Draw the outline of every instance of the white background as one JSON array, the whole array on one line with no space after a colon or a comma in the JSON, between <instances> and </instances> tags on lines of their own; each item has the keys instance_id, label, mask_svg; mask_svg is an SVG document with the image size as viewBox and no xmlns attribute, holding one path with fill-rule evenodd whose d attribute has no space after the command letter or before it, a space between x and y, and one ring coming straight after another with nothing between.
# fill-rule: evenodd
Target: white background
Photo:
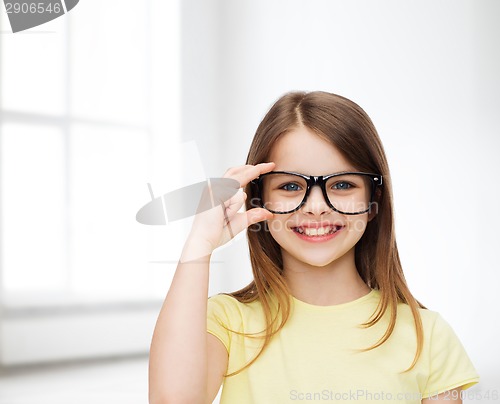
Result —
<instances>
[{"instance_id":1,"label":"white background","mask_svg":"<svg viewBox=\"0 0 500 404\"><path fill-rule=\"evenodd\" d=\"M106 179L115 176L117 164L127 168L133 177L128 189L125 175L117 190L127 189L129 200L112 219L116 232L105 237L124 237L119 216L134 218L136 206L148 201L146 182L152 182L158 195L172 187L172 173L189 182L205 177L222 175L228 167L244 164L252 136L268 108L283 93L292 90L322 90L341 94L360 104L374 121L387 152L394 188L397 239L405 275L414 295L426 306L441 313L458 334L482 379L476 390L500 389L499 305L495 295L500 279L496 250L500 220L498 212L500 165L497 155L500 150L500 2L493 0L353 1L183 0L181 4L165 1L170 7L154 14L152 25L145 24L139 7L122 26L120 17L105 20L106 30L116 34L103 42L95 32L98 1L84 0L65 17L39 28L56 31L51 40L65 42L62 24L65 18L75 22L73 35L80 39L73 53L100 48L93 58L76 59L75 74L107 68L111 80L124 66L116 49L128 56L136 75L119 76L122 85L112 89L117 100L140 100L130 111L128 102L108 109L104 81L74 82L81 97L71 104L85 116L97 111L96 119L143 125L154 139L155 150L148 149L150 143L140 143L142 130L91 132L110 141L98 156L99 171L74 171L88 187L94 178L104 178L97 192L105 206L118 206L106 192ZM74 250L72 276L68 282L65 256L53 253L62 277L55 283L101 297L108 289L118 295L120 275L112 261L137 263L141 270L126 269L125 296L134 296L134 281L140 286L140 295L161 298L165 294L175 266L148 263L153 260L174 260L180 245L172 245L189 227L189 220L159 229L127 223L128 247L110 250L83 231L73 242L76 249L82 241L89 248L84 251ZM229 245L214 254L210 293L236 290L250 281L250 267L243 233ZM9 88L7 80L15 80L27 66L18 49L15 59L1 60L3 76L0 91L4 100ZM68 162L82 168L92 155L92 139L81 125L75 132L80 159ZM22 110L45 106L49 114L65 103L44 105L46 87L10 106ZM38 242L17 228L27 245L15 244L4 233L0 252L4 255L13 248L31 251ZM86 216L103 218L97 203L87 205L89 210L67 211L71 221L84 227ZM21 182L19 193L26 192L29 174L3 171L1 188ZM80 267L91 266L93 260L100 262L105 287L97 285ZM27 205L2 202L4 218L20 217ZM63 91L71 80L59 74L60 62L54 58L54 87ZM65 200L55 184L54 200L46 199L45 203L55 209L65 209ZM9 270L2 261L3 280L23 291L23 283L7 277ZM156 91L156 101L141 103L145 87ZM151 55L160 55L146 63L143 45L150 37ZM11 158L12 164L27 156L23 150L2 158ZM46 169L60 174L63 183L65 172L53 162ZM64 246L64 223L59 223L60 232L53 235ZM89 195L91 188L74 188L75 195ZM61 134L46 131L46 142L54 141ZM131 142L120 144L119 136L128 133ZM123 160L125 155L136 159L132 168ZM39 47L50 36L38 35ZM123 147L115 154L111 145ZM146 169L141 163L154 161ZM184 161L174 159L182 154Z\"/></svg>"}]
</instances>

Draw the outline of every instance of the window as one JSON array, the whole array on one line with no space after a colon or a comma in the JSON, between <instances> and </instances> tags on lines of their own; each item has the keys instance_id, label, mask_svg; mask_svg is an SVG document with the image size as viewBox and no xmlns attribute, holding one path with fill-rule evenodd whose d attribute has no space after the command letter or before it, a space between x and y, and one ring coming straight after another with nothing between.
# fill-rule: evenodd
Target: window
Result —
<instances>
[{"instance_id":1,"label":"window","mask_svg":"<svg viewBox=\"0 0 500 404\"><path fill-rule=\"evenodd\" d=\"M178 2L113 0L99 3L80 2L70 13L33 29L13 34L6 29L10 27L4 8L1 12L0 74L0 291L5 296L23 300L43 296L64 298L78 295L111 299L117 298L164 297L168 284L164 269L148 263L148 259L169 257L157 253L157 246L170 242L169 233L142 226L135 221L135 213L150 198L146 183L164 181L169 162L165 155L170 146L180 143L180 104L179 7ZM154 280L159 276L163 277L160 285ZM173 243L172 252L179 249Z\"/></svg>"}]
</instances>

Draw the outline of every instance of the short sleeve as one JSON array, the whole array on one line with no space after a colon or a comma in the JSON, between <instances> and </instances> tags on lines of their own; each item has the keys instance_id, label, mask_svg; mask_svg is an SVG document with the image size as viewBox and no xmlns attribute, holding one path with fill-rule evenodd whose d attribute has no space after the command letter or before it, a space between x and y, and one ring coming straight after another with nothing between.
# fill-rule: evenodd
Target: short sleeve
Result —
<instances>
[{"instance_id":1,"label":"short sleeve","mask_svg":"<svg viewBox=\"0 0 500 404\"><path fill-rule=\"evenodd\" d=\"M217 337L224 345L227 351L230 352L230 347L231 337L229 329L231 329L230 310L228 306L228 300L230 297L223 295L216 295L208 298L207 309L207 332Z\"/></svg>"},{"instance_id":2,"label":"short sleeve","mask_svg":"<svg viewBox=\"0 0 500 404\"><path fill-rule=\"evenodd\" d=\"M423 397L434 395L462 386L463 391L464 390L479 382L479 376L474 367L463 346L451 326L437 313L436 319L431 331L430 338L430 342L429 375Z\"/></svg>"}]
</instances>

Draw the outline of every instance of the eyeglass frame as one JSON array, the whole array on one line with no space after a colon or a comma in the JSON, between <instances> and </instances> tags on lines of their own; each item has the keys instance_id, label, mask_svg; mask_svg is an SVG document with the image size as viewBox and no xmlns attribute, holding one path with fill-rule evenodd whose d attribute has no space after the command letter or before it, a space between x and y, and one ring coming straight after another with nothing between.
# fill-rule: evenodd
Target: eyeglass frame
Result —
<instances>
[{"instance_id":1,"label":"eyeglass frame","mask_svg":"<svg viewBox=\"0 0 500 404\"><path fill-rule=\"evenodd\" d=\"M363 214L370 211L375 193L377 187L382 185L382 175L373 173L359 172L343 172L331 174L323 176L310 176L296 172L286 171L273 171L263 174L250 182L257 187L258 194L258 198L260 202L260 207L264 208L274 214L287 214L292 213L300 209L306 202L313 186L318 185L321 189L325 200L330 208L339 213L347 215L354 215ZM333 177L352 174L368 176L371 179L372 187L369 204L367 209L363 211L351 213L341 211L334 207L328 197L326 189L326 181ZM272 174L285 174L298 176L307 181L307 188L304 197L298 206L292 210L284 212L277 212L265 207L262 197L262 178Z\"/></svg>"}]
</instances>

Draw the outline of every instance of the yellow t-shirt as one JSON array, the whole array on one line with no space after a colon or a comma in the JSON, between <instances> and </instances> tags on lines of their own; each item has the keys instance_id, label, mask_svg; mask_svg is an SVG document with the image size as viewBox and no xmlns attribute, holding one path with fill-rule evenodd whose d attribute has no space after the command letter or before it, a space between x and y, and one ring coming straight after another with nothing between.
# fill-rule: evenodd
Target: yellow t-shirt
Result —
<instances>
[{"instance_id":1,"label":"yellow t-shirt","mask_svg":"<svg viewBox=\"0 0 500 404\"><path fill-rule=\"evenodd\" d=\"M239 374L224 379L220 404L275 404L292 402L331 401L405 403L421 403L421 399L461 386L465 389L477 383L479 377L465 350L450 325L435 311L420 309L424 331L424 342L422 354L415 367L407 373L401 373L411 365L416 351L416 336L413 318L409 306L405 304L398 304L398 314L396 326L390 338L379 347L365 352L357 352L356 348L366 348L378 341L387 328L389 312L374 326L365 329L358 325L369 319L380 299L380 291L372 290L368 294L348 303L331 306L318 306L309 304L292 297L292 313L284 328L274 337L256 362ZM208 299L208 331L220 339L229 353L228 373L237 370L254 357L262 340L244 337L226 330L220 323L231 329L242 332L261 332L264 327L264 317L259 300L246 305L227 295L215 295Z\"/></svg>"}]
</instances>

